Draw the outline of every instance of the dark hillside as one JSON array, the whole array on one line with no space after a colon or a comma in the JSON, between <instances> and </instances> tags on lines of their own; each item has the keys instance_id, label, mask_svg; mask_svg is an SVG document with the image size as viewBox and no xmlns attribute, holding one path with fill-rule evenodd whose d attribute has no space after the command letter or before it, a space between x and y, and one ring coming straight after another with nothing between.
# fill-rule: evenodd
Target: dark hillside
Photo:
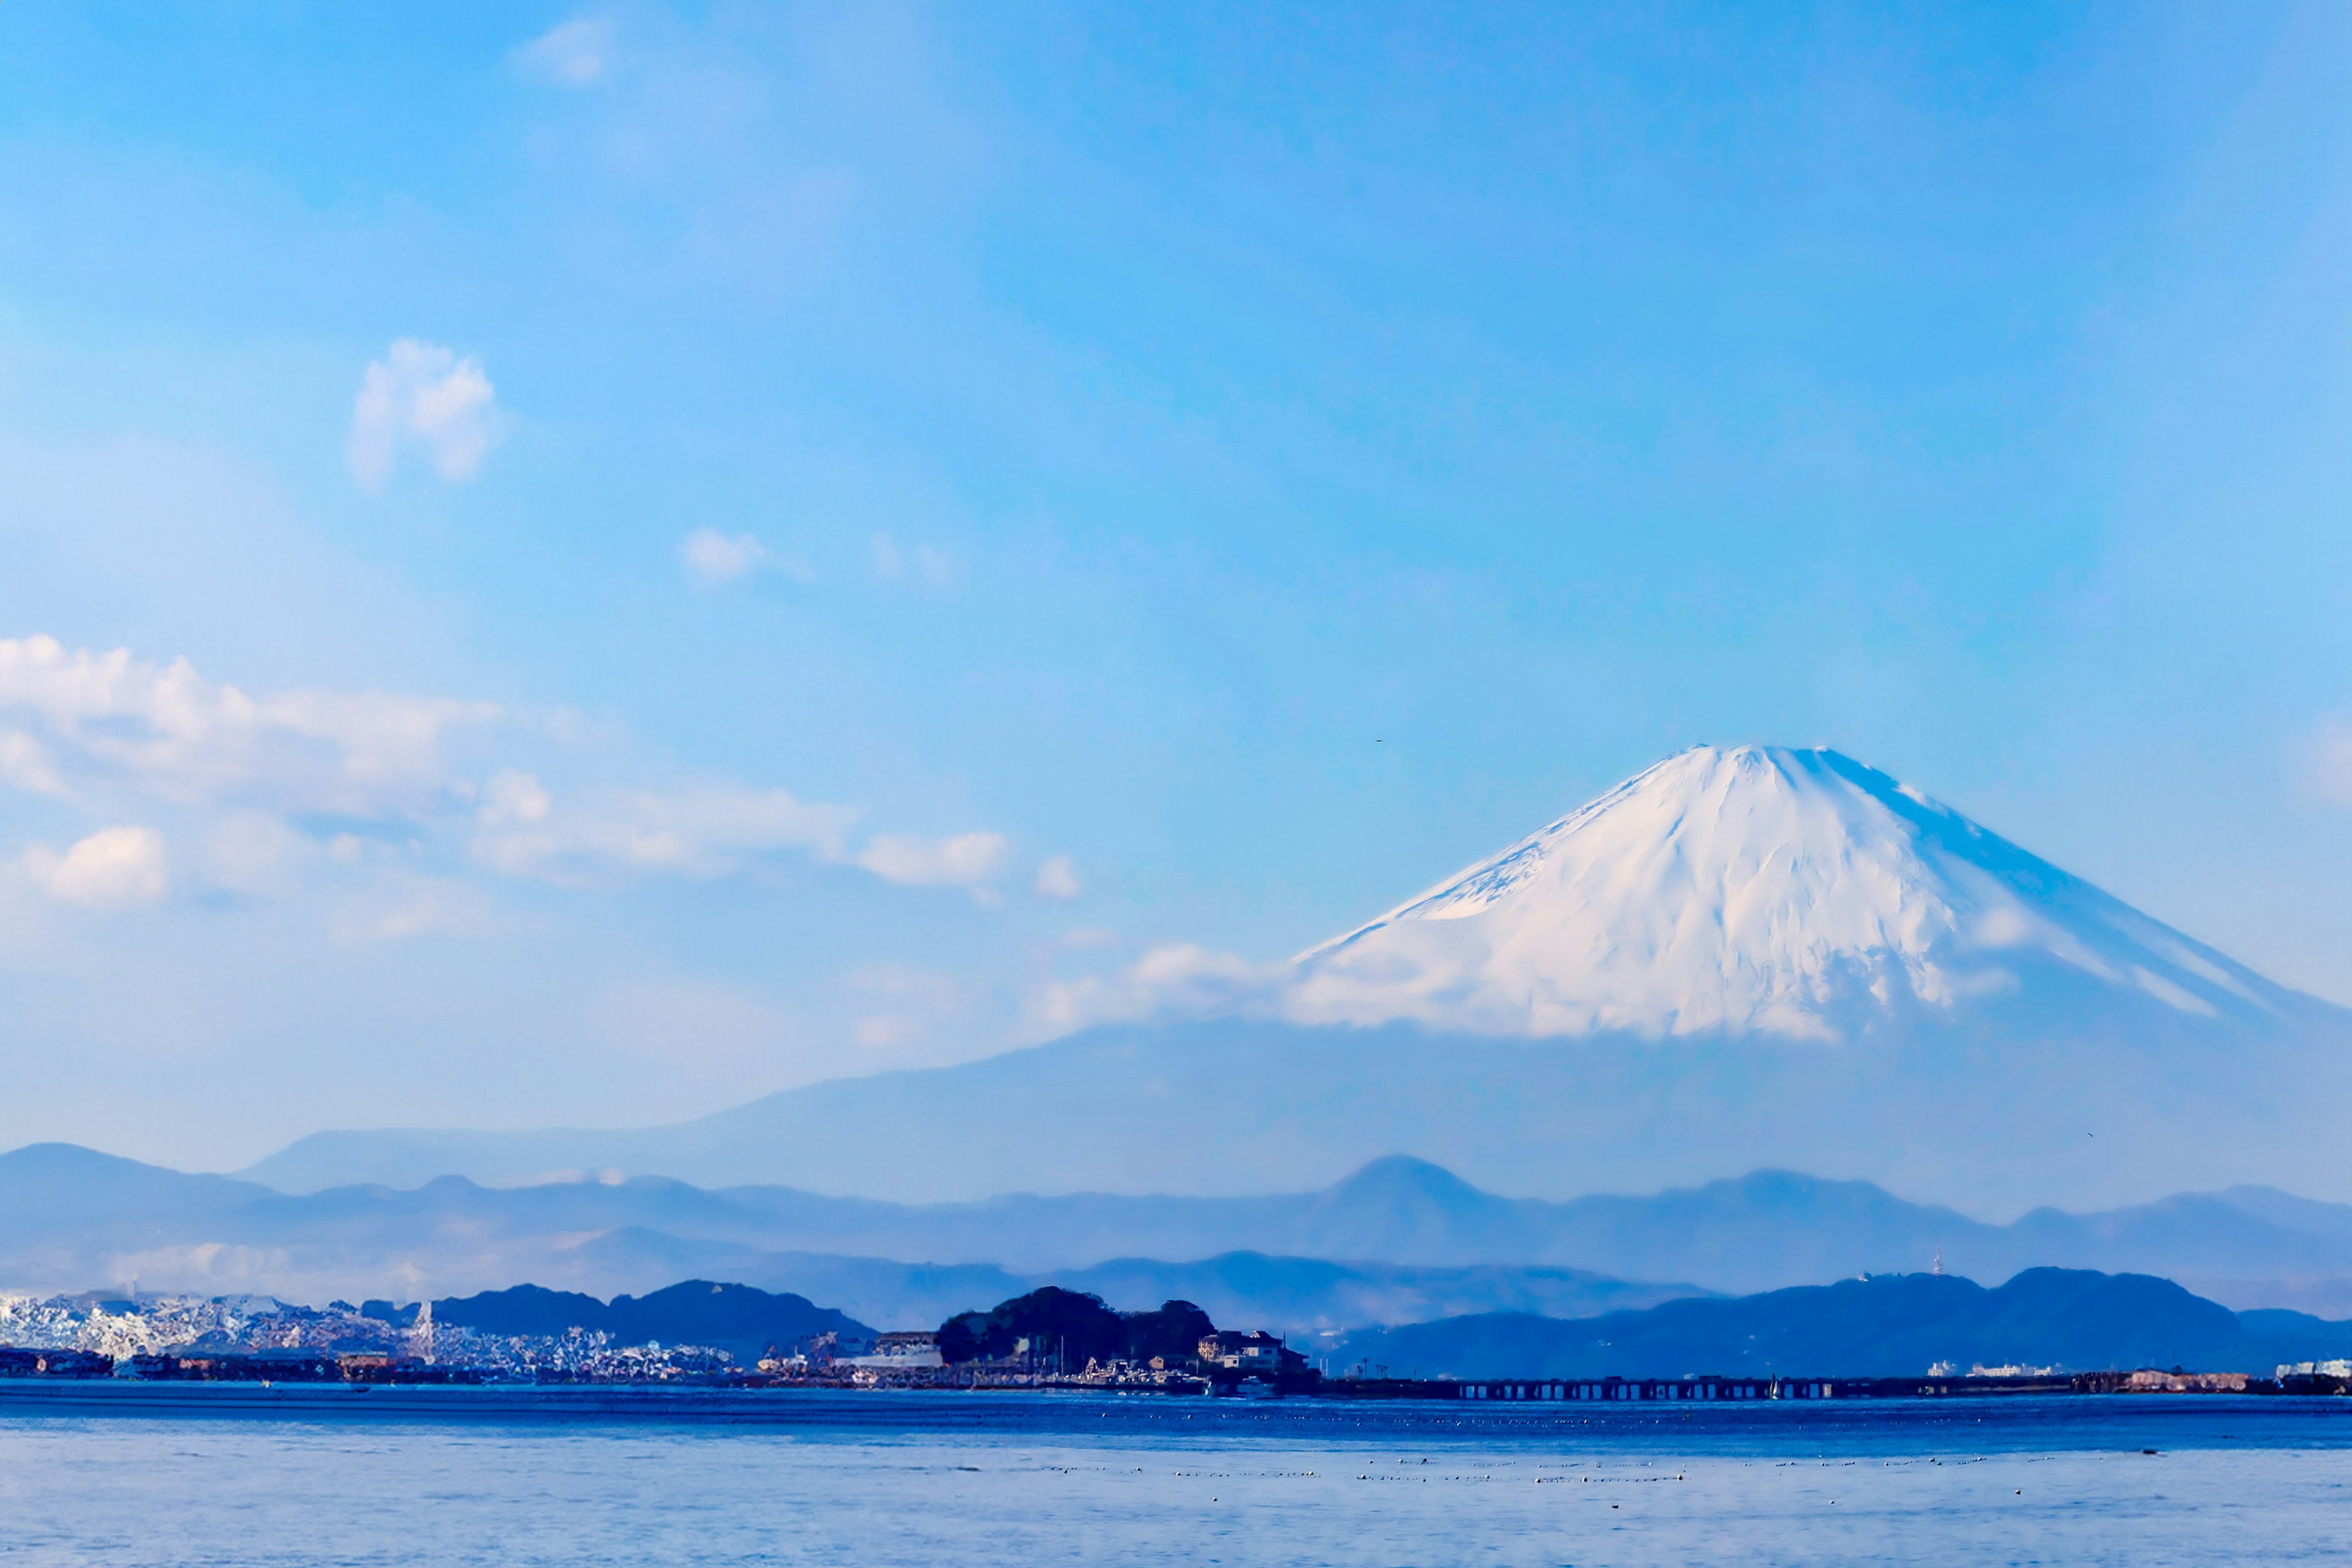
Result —
<instances>
[{"instance_id":1,"label":"dark hillside","mask_svg":"<svg viewBox=\"0 0 2352 1568\"><path fill-rule=\"evenodd\" d=\"M2305 1358L2352 1342L2352 1326L2266 1312L2253 1324L2166 1279L2038 1268L1990 1290L1954 1275L1885 1276L1727 1300L1684 1300L1644 1310L1570 1321L1517 1313L1469 1316L1349 1336L1330 1356L1333 1369L1363 1362L1402 1374L1586 1377L1781 1373L1828 1375L1897 1375L1925 1373L1934 1364L2052 1366L2069 1371L2157 1366L2268 1373L2293 1342Z\"/></svg>"},{"instance_id":2,"label":"dark hillside","mask_svg":"<svg viewBox=\"0 0 2352 1568\"><path fill-rule=\"evenodd\" d=\"M434 1320L493 1334L560 1335L572 1329L607 1333L619 1344L705 1345L727 1350L738 1362L753 1363L772 1345L785 1352L831 1333L846 1345L861 1346L873 1339L873 1330L844 1314L790 1293L773 1294L744 1285L691 1279L638 1298L623 1295L607 1304L585 1294L555 1291L530 1285L433 1303Z\"/></svg>"},{"instance_id":3,"label":"dark hillside","mask_svg":"<svg viewBox=\"0 0 2352 1568\"><path fill-rule=\"evenodd\" d=\"M1092 1360L1190 1361L1202 1337L1215 1331L1210 1317L1192 1302L1170 1300L1155 1310L1120 1313L1110 1309L1097 1297L1048 1286L982 1311L964 1312L950 1319L938 1330L941 1353L950 1363L1027 1354L1054 1357L1064 1367L1077 1371Z\"/></svg>"}]
</instances>

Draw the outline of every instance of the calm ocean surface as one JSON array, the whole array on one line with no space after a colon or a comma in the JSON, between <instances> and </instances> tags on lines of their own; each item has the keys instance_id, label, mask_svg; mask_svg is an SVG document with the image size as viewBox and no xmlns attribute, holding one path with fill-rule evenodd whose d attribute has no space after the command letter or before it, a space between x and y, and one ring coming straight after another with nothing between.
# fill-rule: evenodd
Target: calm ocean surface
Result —
<instances>
[{"instance_id":1,"label":"calm ocean surface","mask_svg":"<svg viewBox=\"0 0 2352 1568\"><path fill-rule=\"evenodd\" d=\"M1392 1564L2285 1563L2352 1561L2352 1401L2134 1397L1591 1411L969 1394L534 1395L453 1391L148 1392L135 1408L114 1389L65 1401L0 1388L0 1564L1096 1563Z\"/></svg>"}]
</instances>

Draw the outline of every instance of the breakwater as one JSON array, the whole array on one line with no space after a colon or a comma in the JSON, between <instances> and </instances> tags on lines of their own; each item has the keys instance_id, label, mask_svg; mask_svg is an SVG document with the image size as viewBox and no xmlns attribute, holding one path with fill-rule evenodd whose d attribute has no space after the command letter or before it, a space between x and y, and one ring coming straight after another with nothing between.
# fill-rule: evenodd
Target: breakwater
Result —
<instances>
[{"instance_id":1,"label":"breakwater","mask_svg":"<svg viewBox=\"0 0 2352 1568\"><path fill-rule=\"evenodd\" d=\"M2236 1394L2263 1395L2341 1396L2352 1392L2352 1380L2323 1374L2265 1378L2239 1373L2200 1373L2144 1370L2016 1375L1922 1375L1871 1377L1712 1376L1675 1379L1443 1379L1342 1378L1323 1380L1311 1392L1332 1398L1461 1400L1497 1403L1713 1403L2137 1394Z\"/></svg>"}]
</instances>

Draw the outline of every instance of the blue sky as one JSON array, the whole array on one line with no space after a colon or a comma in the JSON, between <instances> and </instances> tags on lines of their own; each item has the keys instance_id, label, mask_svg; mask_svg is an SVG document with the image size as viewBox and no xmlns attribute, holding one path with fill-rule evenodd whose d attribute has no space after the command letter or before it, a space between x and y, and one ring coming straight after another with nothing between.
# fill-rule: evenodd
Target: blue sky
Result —
<instances>
[{"instance_id":1,"label":"blue sky","mask_svg":"<svg viewBox=\"0 0 2352 1568\"><path fill-rule=\"evenodd\" d=\"M60 1136L176 1162L233 1165L322 1124L667 1120L812 1079L983 1055L1104 1015L1167 976L1297 952L1696 741L1829 742L1890 770L2281 980L2352 1001L2352 385L2348 385L2352 19L2339 8L1577 8L16 5L0 6L0 979L12 1079L0 1143Z\"/></svg>"}]
</instances>

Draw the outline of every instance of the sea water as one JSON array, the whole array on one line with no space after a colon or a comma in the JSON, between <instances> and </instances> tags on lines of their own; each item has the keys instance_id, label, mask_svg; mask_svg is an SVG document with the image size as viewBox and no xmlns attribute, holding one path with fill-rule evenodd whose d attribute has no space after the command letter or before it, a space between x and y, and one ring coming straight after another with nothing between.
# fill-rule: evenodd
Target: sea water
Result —
<instances>
[{"instance_id":1,"label":"sea water","mask_svg":"<svg viewBox=\"0 0 2352 1568\"><path fill-rule=\"evenodd\" d=\"M1738 1564L2284 1563L2352 1561L2352 1402L2205 1396L1933 1400L1702 1408L1515 1406L950 1394L604 1394L194 1389L37 1398L0 1389L0 1563L348 1564Z\"/></svg>"}]
</instances>

